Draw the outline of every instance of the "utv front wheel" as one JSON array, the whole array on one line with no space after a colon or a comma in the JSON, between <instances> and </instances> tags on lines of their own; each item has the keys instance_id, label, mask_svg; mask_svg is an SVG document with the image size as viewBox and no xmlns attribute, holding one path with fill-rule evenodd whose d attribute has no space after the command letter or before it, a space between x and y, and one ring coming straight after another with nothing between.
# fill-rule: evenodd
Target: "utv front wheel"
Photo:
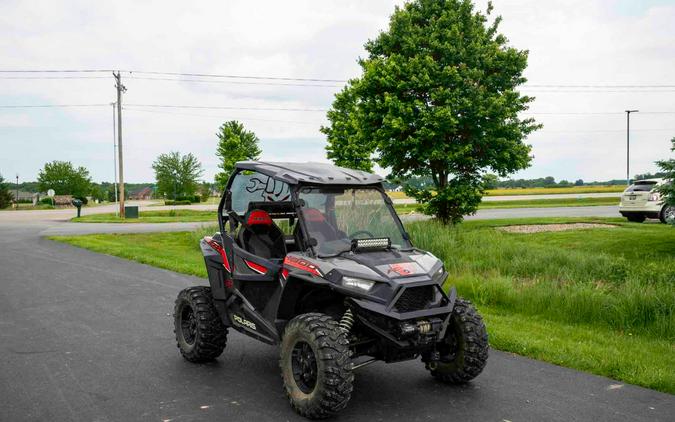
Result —
<instances>
[{"instance_id":1,"label":"utv front wheel","mask_svg":"<svg viewBox=\"0 0 675 422\"><path fill-rule=\"evenodd\" d=\"M345 408L350 398L353 387L353 377L347 337L336 321L324 314L316 313L298 315L288 323L285 329L281 345L280 365L285 391L293 409L302 416L314 419L326 418Z\"/></svg>"},{"instance_id":2,"label":"utv front wheel","mask_svg":"<svg viewBox=\"0 0 675 422\"><path fill-rule=\"evenodd\" d=\"M214 359L222 353L226 345L227 337L227 329L223 324L214 306L210 288L201 286L186 288L179 293L175 303L174 314L174 331L178 347L181 353L186 360L197 363L206 362Z\"/></svg>"},{"instance_id":3,"label":"utv front wheel","mask_svg":"<svg viewBox=\"0 0 675 422\"><path fill-rule=\"evenodd\" d=\"M474 308L470 301L459 298L456 301L444 338L437 345L437 350L441 356L439 361L426 362L426 366L434 377L444 382L456 384L468 382L480 374L485 366L488 358L488 337L486 329L481 317Z\"/></svg>"}]
</instances>

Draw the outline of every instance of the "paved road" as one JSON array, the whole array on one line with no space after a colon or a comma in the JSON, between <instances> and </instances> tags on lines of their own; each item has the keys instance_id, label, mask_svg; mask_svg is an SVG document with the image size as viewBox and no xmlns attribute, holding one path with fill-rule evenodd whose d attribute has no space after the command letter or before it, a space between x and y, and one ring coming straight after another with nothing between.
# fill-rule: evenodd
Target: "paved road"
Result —
<instances>
[{"instance_id":1,"label":"paved road","mask_svg":"<svg viewBox=\"0 0 675 422\"><path fill-rule=\"evenodd\" d=\"M44 211L12 211L0 212L0 224L9 229L18 225L27 225L34 228L40 226L42 235L66 235L100 233L119 233L192 230L210 223L131 223L127 224L115 223L72 223L68 221L72 214L72 210L46 210ZM467 220L537 217L619 217L618 206L590 206L586 207L527 208L499 209L491 209L479 210L475 215L466 217ZM400 216L405 221L411 221L429 218L426 216L418 214Z\"/></svg>"},{"instance_id":2,"label":"paved road","mask_svg":"<svg viewBox=\"0 0 675 422\"><path fill-rule=\"evenodd\" d=\"M622 193L620 192L602 192L600 193L590 193L568 194L553 194L531 195L518 195L496 196L483 196L482 201L486 202L499 201L537 200L540 199L566 199L589 198L608 197L613 198L617 198L617 203L619 202L619 198ZM410 204L415 203L415 200L411 198L407 198L403 199L395 199L393 203L404 204Z\"/></svg>"},{"instance_id":3,"label":"paved road","mask_svg":"<svg viewBox=\"0 0 675 422\"><path fill-rule=\"evenodd\" d=\"M304 420L293 415L284 397L277 367L277 349L232 332L226 352L214 364L196 365L185 362L175 348L171 321L172 303L179 290L202 280L53 242L40 237L44 230L59 223L0 223L0 344L4 355L0 363L0 420L5 421L259 421ZM448 387L432 380L417 361L392 365L376 364L358 371L352 403L337 420L348 421L450 421L667 421L675 414L675 396L668 395L505 353L492 351L488 366L480 377L464 387Z\"/></svg>"}]
</instances>

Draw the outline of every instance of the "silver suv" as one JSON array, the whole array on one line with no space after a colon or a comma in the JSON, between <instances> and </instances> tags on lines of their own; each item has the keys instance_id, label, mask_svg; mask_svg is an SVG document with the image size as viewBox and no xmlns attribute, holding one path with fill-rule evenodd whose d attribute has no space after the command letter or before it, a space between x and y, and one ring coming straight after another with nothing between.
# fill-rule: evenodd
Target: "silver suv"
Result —
<instances>
[{"instance_id":1,"label":"silver suv","mask_svg":"<svg viewBox=\"0 0 675 422\"><path fill-rule=\"evenodd\" d=\"M656 188L664 183L664 179L648 179L644 180L636 181L625 190L622 195L619 210L622 216L626 217L630 222L643 222L647 218L659 219L664 223L672 223L675 218L675 207L665 204Z\"/></svg>"}]
</instances>

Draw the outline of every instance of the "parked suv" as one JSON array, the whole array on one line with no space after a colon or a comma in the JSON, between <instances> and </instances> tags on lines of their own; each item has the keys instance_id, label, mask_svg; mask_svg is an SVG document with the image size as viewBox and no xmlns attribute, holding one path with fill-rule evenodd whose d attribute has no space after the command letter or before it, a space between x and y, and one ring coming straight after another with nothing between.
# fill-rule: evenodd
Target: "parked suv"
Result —
<instances>
[{"instance_id":1,"label":"parked suv","mask_svg":"<svg viewBox=\"0 0 675 422\"><path fill-rule=\"evenodd\" d=\"M671 222L675 219L675 207L665 204L656 188L664 183L664 179L649 179L636 181L625 190L622 195L619 210L622 216L626 217L630 222L643 222L646 218L659 219L664 223Z\"/></svg>"}]
</instances>

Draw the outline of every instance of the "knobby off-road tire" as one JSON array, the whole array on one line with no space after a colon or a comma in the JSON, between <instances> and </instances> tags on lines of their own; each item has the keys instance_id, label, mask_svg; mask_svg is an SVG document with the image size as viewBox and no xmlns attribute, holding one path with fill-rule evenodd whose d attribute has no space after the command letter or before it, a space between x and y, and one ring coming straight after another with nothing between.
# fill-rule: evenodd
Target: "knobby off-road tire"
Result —
<instances>
[{"instance_id":1,"label":"knobby off-road tire","mask_svg":"<svg viewBox=\"0 0 675 422\"><path fill-rule=\"evenodd\" d=\"M459 384L468 382L480 374L486 365L489 347L487 331L482 319L469 300L457 298L445 337L437 346L440 353L441 361L434 363L427 363L426 366L434 377L446 383Z\"/></svg>"},{"instance_id":2,"label":"knobby off-road tire","mask_svg":"<svg viewBox=\"0 0 675 422\"><path fill-rule=\"evenodd\" d=\"M281 344L280 365L284 388L292 408L299 414L307 418L318 419L329 417L346 407L351 395L354 377L351 368L350 350L346 334L331 317L320 313L308 313L297 316L286 325ZM311 368L303 372L302 368ZM311 355L314 356L313 367ZM301 374L307 374L306 378Z\"/></svg>"},{"instance_id":3,"label":"knobby off-road tire","mask_svg":"<svg viewBox=\"0 0 675 422\"><path fill-rule=\"evenodd\" d=\"M210 361L218 357L223 351L226 345L227 337L227 329L222 322L214 306L210 287L197 286L185 289L180 292L175 302L174 315L174 331L178 347L183 357L190 362L200 363Z\"/></svg>"}]
</instances>

